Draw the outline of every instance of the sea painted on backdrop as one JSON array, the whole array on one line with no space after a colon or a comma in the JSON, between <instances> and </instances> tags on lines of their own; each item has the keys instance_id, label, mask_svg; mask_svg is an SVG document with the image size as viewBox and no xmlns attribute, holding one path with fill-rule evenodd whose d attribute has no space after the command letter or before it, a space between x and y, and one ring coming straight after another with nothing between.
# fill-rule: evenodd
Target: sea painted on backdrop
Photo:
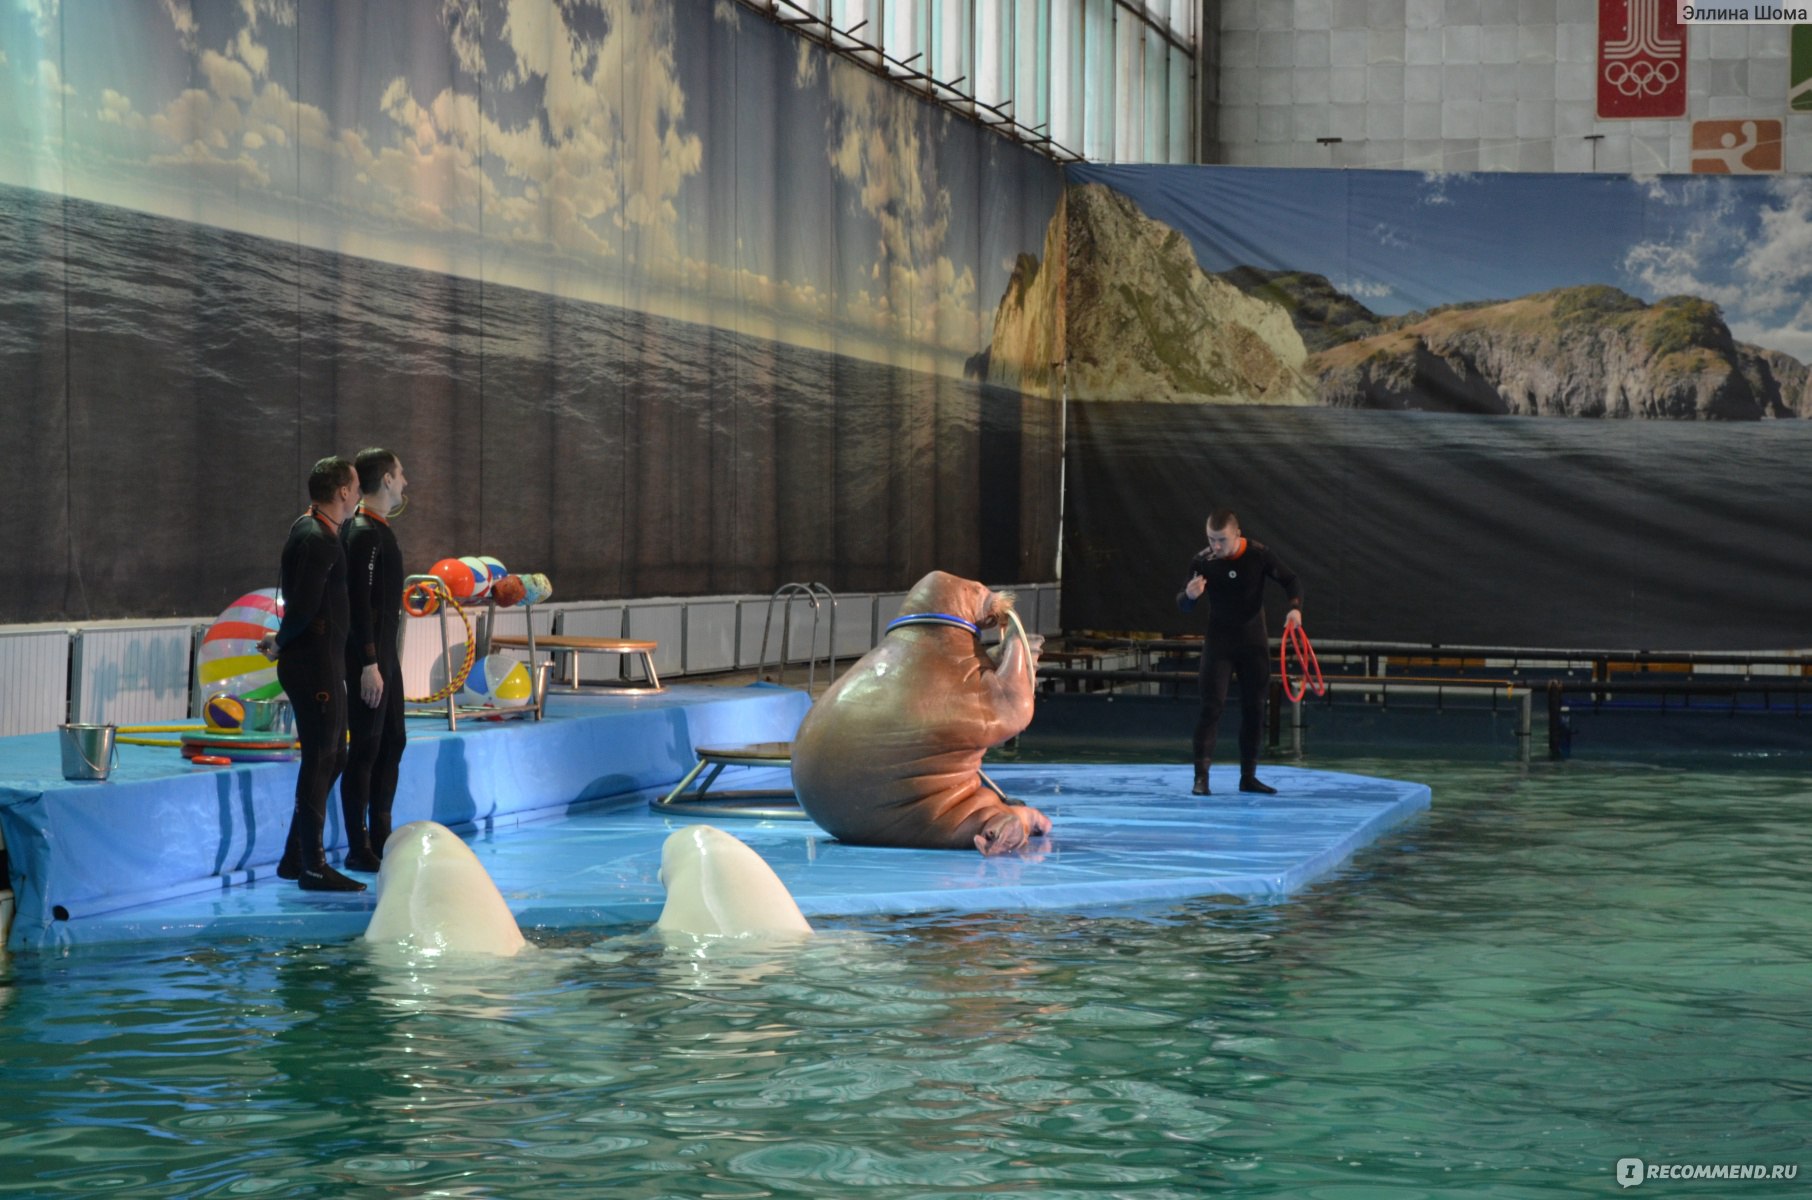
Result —
<instances>
[{"instance_id":1,"label":"sea painted on backdrop","mask_svg":"<svg viewBox=\"0 0 1812 1200\"><path fill-rule=\"evenodd\" d=\"M1736 422L1619 420L1099 401L1070 405L1063 610L1070 627L1200 632L1201 625L1174 607L1191 558L1203 544L1202 517L1216 504L1237 508L1247 533L1274 548L1304 582L1306 627L1317 640L1355 638L1417 644L1684 650L1795 648L1806 641L1805 563L1812 562L1812 522L1807 516L1812 420L1794 419Z\"/></svg>"},{"instance_id":2,"label":"sea painted on backdrop","mask_svg":"<svg viewBox=\"0 0 1812 1200\"><path fill-rule=\"evenodd\" d=\"M378 262L29 190L0 187L0 407L11 469L0 473L8 586L0 589L0 622L207 614L248 589L274 584L284 531L304 506L307 467L321 455L386 444L405 458L413 499L398 528L411 571L447 554L494 554L513 569L547 572L563 597L768 592L785 579L819 580L840 591L898 588L935 566L998 581L1049 577L1055 556L1059 420L1056 404L1003 389L635 311Z\"/></svg>"}]
</instances>

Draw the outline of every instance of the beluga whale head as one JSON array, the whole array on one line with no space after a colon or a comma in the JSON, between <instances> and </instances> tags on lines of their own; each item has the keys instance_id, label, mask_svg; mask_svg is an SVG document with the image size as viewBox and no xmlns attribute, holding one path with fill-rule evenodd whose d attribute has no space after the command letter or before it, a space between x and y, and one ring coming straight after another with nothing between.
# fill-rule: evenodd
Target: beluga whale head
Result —
<instances>
[{"instance_id":1,"label":"beluga whale head","mask_svg":"<svg viewBox=\"0 0 1812 1200\"><path fill-rule=\"evenodd\" d=\"M810 935L813 931L783 883L764 859L739 839L710 825L690 825L671 834L663 845L660 879L666 890L666 901L655 928L664 933L742 937Z\"/></svg>"},{"instance_id":2,"label":"beluga whale head","mask_svg":"<svg viewBox=\"0 0 1812 1200\"><path fill-rule=\"evenodd\" d=\"M433 953L448 952L513 956L528 945L500 893L470 847L448 828L433 821L416 821L396 829L385 844L377 887L377 904L364 936L367 942L396 945Z\"/></svg>"}]
</instances>

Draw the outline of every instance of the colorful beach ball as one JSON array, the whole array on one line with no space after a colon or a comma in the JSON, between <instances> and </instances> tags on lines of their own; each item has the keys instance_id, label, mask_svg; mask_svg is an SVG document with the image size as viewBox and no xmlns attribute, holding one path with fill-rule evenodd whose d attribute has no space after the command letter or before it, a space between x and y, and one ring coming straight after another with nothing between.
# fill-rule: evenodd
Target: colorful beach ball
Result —
<instances>
[{"instance_id":1,"label":"colorful beach ball","mask_svg":"<svg viewBox=\"0 0 1812 1200\"><path fill-rule=\"evenodd\" d=\"M245 704L239 697L227 692L219 692L210 696L204 706L202 716L207 729L214 732L237 733L243 729L245 718Z\"/></svg>"},{"instance_id":2,"label":"colorful beach ball","mask_svg":"<svg viewBox=\"0 0 1812 1200\"><path fill-rule=\"evenodd\" d=\"M278 630L284 609L279 589L266 588L243 595L226 608L204 633L198 661L199 683L211 694L224 693L245 701L271 699L284 695L276 676L276 665L257 649L258 641Z\"/></svg>"},{"instance_id":3,"label":"colorful beach ball","mask_svg":"<svg viewBox=\"0 0 1812 1200\"><path fill-rule=\"evenodd\" d=\"M508 571L498 559L490 556L481 556L479 560L484 566L487 572L490 586L494 589L497 583L508 575Z\"/></svg>"},{"instance_id":4,"label":"colorful beach ball","mask_svg":"<svg viewBox=\"0 0 1812 1200\"><path fill-rule=\"evenodd\" d=\"M492 654L475 662L458 697L461 704L495 707L520 707L531 703L533 687L530 675L522 660L508 654Z\"/></svg>"},{"instance_id":5,"label":"colorful beach ball","mask_svg":"<svg viewBox=\"0 0 1812 1200\"><path fill-rule=\"evenodd\" d=\"M487 595L491 587L492 581L489 570L483 559L476 556L466 556L458 560L471 571L474 581L474 589L471 599L482 599Z\"/></svg>"},{"instance_id":6,"label":"colorful beach ball","mask_svg":"<svg viewBox=\"0 0 1812 1200\"><path fill-rule=\"evenodd\" d=\"M479 593L480 578L488 578L488 572L484 577L474 571L468 559L446 558L435 563L430 569L429 573L441 579L454 599L463 602L474 599Z\"/></svg>"}]
</instances>

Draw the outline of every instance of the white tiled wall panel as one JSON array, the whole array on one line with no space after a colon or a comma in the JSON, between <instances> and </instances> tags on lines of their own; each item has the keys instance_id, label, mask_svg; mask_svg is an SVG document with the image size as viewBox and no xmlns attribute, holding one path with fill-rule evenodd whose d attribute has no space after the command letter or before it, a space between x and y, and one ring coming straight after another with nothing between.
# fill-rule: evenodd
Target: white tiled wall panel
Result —
<instances>
[{"instance_id":1,"label":"white tiled wall panel","mask_svg":"<svg viewBox=\"0 0 1812 1200\"><path fill-rule=\"evenodd\" d=\"M1787 113L1790 25L1694 25L1687 29L1687 116L1669 121L1599 120L1596 115L1597 0L1233 0L1219 4L1219 75L1216 92L1218 161L1241 165L1397 168L1415 170L1689 173L1691 121L1710 118L1760 117L1784 120L1786 172L1812 171L1812 122Z\"/></svg>"}]
</instances>

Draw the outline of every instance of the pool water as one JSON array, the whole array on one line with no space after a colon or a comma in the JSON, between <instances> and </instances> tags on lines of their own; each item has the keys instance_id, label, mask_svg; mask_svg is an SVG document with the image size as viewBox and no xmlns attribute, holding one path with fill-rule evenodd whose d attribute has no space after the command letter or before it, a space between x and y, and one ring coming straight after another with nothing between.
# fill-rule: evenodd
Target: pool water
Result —
<instances>
[{"instance_id":1,"label":"pool water","mask_svg":"<svg viewBox=\"0 0 1812 1200\"><path fill-rule=\"evenodd\" d=\"M456 962L377 956L354 944L268 943L18 953L0 965L0 1195L577 1197L1283 1196L1360 1197L1613 1195L1616 1160L1799 1167L1794 1182L1652 1180L1636 1195L1796 1196L1812 1186L1805 1123L1812 1097L1812 794L1803 757L1525 765L1403 756L1311 760L1308 765L1424 780L1435 806L1293 900L1265 905L1212 898L1169 907L1089 913L820 920L825 935L794 949L670 949L637 929L532 934L538 950L513 961Z\"/></svg>"}]
</instances>

